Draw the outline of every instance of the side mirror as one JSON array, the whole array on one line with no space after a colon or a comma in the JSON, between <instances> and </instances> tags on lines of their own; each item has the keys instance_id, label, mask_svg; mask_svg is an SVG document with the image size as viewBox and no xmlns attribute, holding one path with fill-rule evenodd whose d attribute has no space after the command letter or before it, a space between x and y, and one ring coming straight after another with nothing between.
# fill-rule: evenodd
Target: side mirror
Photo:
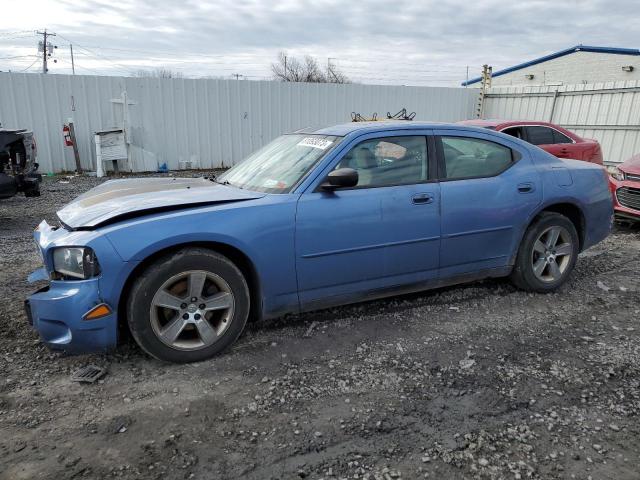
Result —
<instances>
[{"instance_id":1,"label":"side mirror","mask_svg":"<svg viewBox=\"0 0 640 480\"><path fill-rule=\"evenodd\" d=\"M320 186L325 190L333 190L346 187L355 187L358 183L359 178L358 173L355 169L349 168L342 168L331 171L328 175L325 182Z\"/></svg>"}]
</instances>

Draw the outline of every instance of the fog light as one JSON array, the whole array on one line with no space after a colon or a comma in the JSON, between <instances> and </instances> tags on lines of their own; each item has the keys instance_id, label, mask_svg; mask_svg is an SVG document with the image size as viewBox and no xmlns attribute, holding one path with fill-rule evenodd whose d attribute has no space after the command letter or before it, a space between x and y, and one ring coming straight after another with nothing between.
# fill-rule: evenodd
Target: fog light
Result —
<instances>
[{"instance_id":1,"label":"fog light","mask_svg":"<svg viewBox=\"0 0 640 480\"><path fill-rule=\"evenodd\" d=\"M106 316L112 313L111 308L107 304L103 303L96 306L90 310L84 315L83 320L89 320L98 319Z\"/></svg>"}]
</instances>

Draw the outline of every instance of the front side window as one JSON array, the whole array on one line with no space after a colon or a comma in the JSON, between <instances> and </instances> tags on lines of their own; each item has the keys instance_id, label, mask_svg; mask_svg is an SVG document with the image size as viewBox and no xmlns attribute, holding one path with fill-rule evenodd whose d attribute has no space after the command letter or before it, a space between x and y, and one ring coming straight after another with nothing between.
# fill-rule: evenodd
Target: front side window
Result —
<instances>
[{"instance_id":1,"label":"front side window","mask_svg":"<svg viewBox=\"0 0 640 480\"><path fill-rule=\"evenodd\" d=\"M514 155L511 149L499 144L481 139L466 137L441 137L442 153L444 158L445 168L445 179L455 179L479 177L489 177L497 175L508 168L514 160Z\"/></svg>"},{"instance_id":2,"label":"front side window","mask_svg":"<svg viewBox=\"0 0 640 480\"><path fill-rule=\"evenodd\" d=\"M501 132L512 136L521 139L523 139L522 128L520 127L511 127L501 131Z\"/></svg>"},{"instance_id":3,"label":"front side window","mask_svg":"<svg viewBox=\"0 0 640 480\"><path fill-rule=\"evenodd\" d=\"M554 134L554 130L550 128L541 126L528 126L526 128L528 141L532 144L537 145L550 145L555 143Z\"/></svg>"},{"instance_id":4,"label":"front side window","mask_svg":"<svg viewBox=\"0 0 640 480\"><path fill-rule=\"evenodd\" d=\"M323 156L342 140L342 137L322 135L294 134L279 137L251 155L246 159L223 174L220 178L219 182L228 182L230 185L251 190L270 193L285 193L290 191Z\"/></svg>"},{"instance_id":5,"label":"front side window","mask_svg":"<svg viewBox=\"0 0 640 480\"><path fill-rule=\"evenodd\" d=\"M367 140L355 146L341 159L336 168L354 168L358 173L359 177L357 187L376 187L405 184L413 184L425 182L428 178L428 167L426 137L422 136L403 136L399 137L387 137Z\"/></svg>"}]
</instances>

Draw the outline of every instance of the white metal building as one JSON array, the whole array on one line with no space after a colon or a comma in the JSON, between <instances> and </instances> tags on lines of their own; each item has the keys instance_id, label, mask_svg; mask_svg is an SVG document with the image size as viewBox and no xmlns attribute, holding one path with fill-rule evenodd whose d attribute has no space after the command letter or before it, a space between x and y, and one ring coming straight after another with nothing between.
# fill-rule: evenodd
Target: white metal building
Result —
<instances>
[{"instance_id":1,"label":"white metal building","mask_svg":"<svg viewBox=\"0 0 640 480\"><path fill-rule=\"evenodd\" d=\"M640 49L598 47L579 45L492 73L492 86L556 86L574 84L591 84L601 82L640 80ZM462 83L463 86L479 87L482 78L478 77Z\"/></svg>"}]
</instances>

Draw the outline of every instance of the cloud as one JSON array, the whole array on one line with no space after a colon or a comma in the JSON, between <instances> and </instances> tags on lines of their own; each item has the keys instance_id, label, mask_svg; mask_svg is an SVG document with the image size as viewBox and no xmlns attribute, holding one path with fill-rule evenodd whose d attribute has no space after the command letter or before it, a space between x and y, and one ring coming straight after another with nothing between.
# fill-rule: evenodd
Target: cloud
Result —
<instances>
[{"instance_id":1,"label":"cloud","mask_svg":"<svg viewBox=\"0 0 640 480\"><path fill-rule=\"evenodd\" d=\"M466 66L470 66L470 76L476 76L482 64L488 63L499 69L580 43L607 46L637 47L640 43L640 31L636 28L637 8L634 1L576 1L531 0L526 2L439 0L361 0L357 2L330 0L272 2L268 1L204 0L122 0L118 2L75 0L25 0L5 6L5 33L46 27L57 33L59 63L51 67L52 72L69 72L68 43L73 41L77 66L85 73L95 72L121 74L144 67L163 66L180 71L189 76L227 76L236 72L252 78L268 77L270 63L282 49L292 55L313 54L323 65L328 56L349 76L359 81L374 83L457 85L466 76ZM25 67L37 57L1 60L15 54L34 55L36 36L11 38L0 32L0 69ZM36 12L25 16L24 11Z\"/></svg>"}]
</instances>

